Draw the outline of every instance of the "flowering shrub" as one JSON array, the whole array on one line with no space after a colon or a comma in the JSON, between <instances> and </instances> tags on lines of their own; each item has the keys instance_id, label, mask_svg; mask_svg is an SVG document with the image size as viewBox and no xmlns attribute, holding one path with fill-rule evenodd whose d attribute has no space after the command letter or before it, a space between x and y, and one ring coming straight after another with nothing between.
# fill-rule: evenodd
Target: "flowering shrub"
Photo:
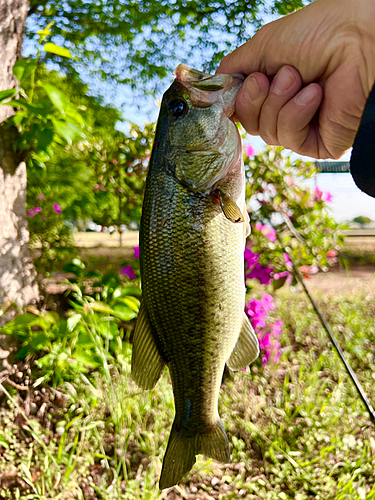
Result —
<instances>
[{"instance_id":1,"label":"flowering shrub","mask_svg":"<svg viewBox=\"0 0 375 500\"><path fill-rule=\"evenodd\" d=\"M34 259L35 265L38 271L42 271L46 277L55 269L64 265L64 263L72 258L74 251L73 241L69 227L65 224L61 206L57 203L53 203L49 196L39 192L37 187L29 186L28 191L27 208L28 206L27 214L30 233L30 245L34 252L36 258ZM34 206L37 202L38 206Z\"/></svg>"},{"instance_id":2,"label":"flowering shrub","mask_svg":"<svg viewBox=\"0 0 375 500\"><path fill-rule=\"evenodd\" d=\"M128 264L121 269L122 274L126 276L131 280L135 280L137 276L138 273L137 274L132 265ZM134 259L139 259L139 246L137 246L133 248L134 254ZM133 266L138 268L140 266Z\"/></svg>"},{"instance_id":3,"label":"flowering shrub","mask_svg":"<svg viewBox=\"0 0 375 500\"><path fill-rule=\"evenodd\" d=\"M330 266L337 263L338 250L343 241L342 231L346 227L336 222L329 214L327 204L332 201L331 193L324 193L317 187L312 190L304 185L303 181L317 173L314 163L291 160L281 147L266 147L263 151L256 154L252 146L248 145L244 147L244 158L247 180L247 205L251 221L251 232L245 248L245 276L248 296L250 296L256 281L274 291L286 284L296 284L292 271L291 257L302 274L306 277L320 271L327 271ZM278 361L280 345L278 339L282 329L282 321L267 322L268 313L274 308L272 296L264 292L261 299L251 297L246 306L246 312L259 338L263 364L270 360Z\"/></svg>"},{"instance_id":4,"label":"flowering shrub","mask_svg":"<svg viewBox=\"0 0 375 500\"><path fill-rule=\"evenodd\" d=\"M282 320L279 319L274 322L267 322L268 312L269 311L274 309L274 298L269 294L263 293L261 300L254 299L250 299L246 306L245 311L258 337L261 352L262 364L266 364L271 358L275 362L279 361L280 353L280 342L277 340L282 330Z\"/></svg>"}]
</instances>

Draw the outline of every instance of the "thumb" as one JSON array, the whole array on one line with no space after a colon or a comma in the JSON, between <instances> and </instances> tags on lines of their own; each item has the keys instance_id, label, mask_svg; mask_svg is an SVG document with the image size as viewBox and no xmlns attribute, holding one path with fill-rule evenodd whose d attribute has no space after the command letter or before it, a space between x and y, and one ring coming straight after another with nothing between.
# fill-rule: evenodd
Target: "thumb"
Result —
<instances>
[{"instance_id":1,"label":"thumb","mask_svg":"<svg viewBox=\"0 0 375 500\"><path fill-rule=\"evenodd\" d=\"M265 63L266 45L265 41L267 28L268 25L266 25L258 31L253 37L241 46L223 58L217 71L217 73L223 73L227 74L236 73L241 73L247 75L256 72L264 72L266 64Z\"/></svg>"}]
</instances>

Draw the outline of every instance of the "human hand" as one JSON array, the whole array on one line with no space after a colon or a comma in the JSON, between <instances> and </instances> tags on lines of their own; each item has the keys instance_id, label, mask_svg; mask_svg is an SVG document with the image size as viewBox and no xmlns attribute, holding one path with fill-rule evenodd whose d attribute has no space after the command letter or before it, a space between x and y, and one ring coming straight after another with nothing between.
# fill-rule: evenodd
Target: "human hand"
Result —
<instances>
[{"instance_id":1,"label":"human hand","mask_svg":"<svg viewBox=\"0 0 375 500\"><path fill-rule=\"evenodd\" d=\"M298 153L318 158L339 158L352 146L367 99L375 80L375 0L317 0L305 8L266 25L249 41L224 58L218 71L222 73L243 73L248 75L237 97L236 104L236 117L251 135L260 135L268 144L281 145Z\"/></svg>"}]
</instances>

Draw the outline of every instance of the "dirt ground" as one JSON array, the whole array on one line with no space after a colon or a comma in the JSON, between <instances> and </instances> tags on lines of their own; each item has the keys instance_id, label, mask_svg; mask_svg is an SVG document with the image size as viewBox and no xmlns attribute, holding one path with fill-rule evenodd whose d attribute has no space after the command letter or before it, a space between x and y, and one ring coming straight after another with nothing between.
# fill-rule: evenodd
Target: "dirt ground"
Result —
<instances>
[{"instance_id":1,"label":"dirt ground","mask_svg":"<svg viewBox=\"0 0 375 500\"><path fill-rule=\"evenodd\" d=\"M375 293L375 265L355 265L353 262L348 264L347 269L338 265L332 268L326 273L321 272L309 278L306 282L307 287L312 291L317 290L326 293L332 293L345 294L359 292ZM368 258L375 255L375 236L351 236L346 238L345 242L340 252L341 255L349 255L353 257L361 258L365 261L371 260Z\"/></svg>"},{"instance_id":2,"label":"dirt ground","mask_svg":"<svg viewBox=\"0 0 375 500\"><path fill-rule=\"evenodd\" d=\"M361 266L359 267L354 267L347 271L344 269L335 268L326 273L321 272L313 276L306 280L306 286L311 291L319 291L325 293L330 293L344 294L358 291L371 293L375 293L375 266Z\"/></svg>"}]
</instances>

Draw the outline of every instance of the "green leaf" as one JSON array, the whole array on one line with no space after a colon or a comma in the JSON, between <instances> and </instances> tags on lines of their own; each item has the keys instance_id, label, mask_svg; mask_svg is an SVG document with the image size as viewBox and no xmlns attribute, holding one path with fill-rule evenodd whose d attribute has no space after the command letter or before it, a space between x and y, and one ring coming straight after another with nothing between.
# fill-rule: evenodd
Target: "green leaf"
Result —
<instances>
[{"instance_id":1,"label":"green leaf","mask_svg":"<svg viewBox=\"0 0 375 500\"><path fill-rule=\"evenodd\" d=\"M68 100L62 92L56 87L50 84L46 83L41 85L47 93L48 96L51 101L59 110L62 114L65 114L65 109L69 106L69 102Z\"/></svg>"},{"instance_id":2,"label":"green leaf","mask_svg":"<svg viewBox=\"0 0 375 500\"><path fill-rule=\"evenodd\" d=\"M37 61L34 59L19 59L15 64L13 68L13 72L20 84L33 72L36 70L37 66Z\"/></svg>"},{"instance_id":3,"label":"green leaf","mask_svg":"<svg viewBox=\"0 0 375 500\"><path fill-rule=\"evenodd\" d=\"M14 88L12 89L8 89L1 91L0 92L0 102L5 100L9 98L14 96L16 94L17 90L18 89Z\"/></svg>"},{"instance_id":4,"label":"green leaf","mask_svg":"<svg viewBox=\"0 0 375 500\"><path fill-rule=\"evenodd\" d=\"M25 313L27 314L17 316L14 320L8 323L1 328L0 332L6 334L23 333L27 332L27 327L39 322L38 321L38 317L30 313Z\"/></svg>"},{"instance_id":5,"label":"green leaf","mask_svg":"<svg viewBox=\"0 0 375 500\"><path fill-rule=\"evenodd\" d=\"M53 43L49 42L44 45L44 51L55 54L59 56L65 57L68 58L75 59L72 55L68 49L59 46Z\"/></svg>"},{"instance_id":6,"label":"green leaf","mask_svg":"<svg viewBox=\"0 0 375 500\"><path fill-rule=\"evenodd\" d=\"M115 321L111 321L105 320L100 323L99 326L98 330L103 338L111 340L113 340L116 336L118 332L118 328L116 323Z\"/></svg>"},{"instance_id":7,"label":"green leaf","mask_svg":"<svg viewBox=\"0 0 375 500\"><path fill-rule=\"evenodd\" d=\"M108 314L112 314L113 312L112 308L103 302L97 301L95 301L87 305L87 309L90 309L95 311L104 313Z\"/></svg>"},{"instance_id":8,"label":"green leaf","mask_svg":"<svg viewBox=\"0 0 375 500\"><path fill-rule=\"evenodd\" d=\"M60 120L52 119L52 120L56 134L66 141L70 146L74 139L78 136L83 137L84 133L76 125Z\"/></svg>"},{"instance_id":9,"label":"green leaf","mask_svg":"<svg viewBox=\"0 0 375 500\"><path fill-rule=\"evenodd\" d=\"M272 283L273 289L276 290L282 287L285 283L287 279L287 276L285 276L277 280L273 280Z\"/></svg>"},{"instance_id":10,"label":"green leaf","mask_svg":"<svg viewBox=\"0 0 375 500\"><path fill-rule=\"evenodd\" d=\"M40 30L36 33L44 40L46 37L50 36L52 32L50 30L51 26L52 27L55 22L56 21L53 21L49 23L48 24L43 30Z\"/></svg>"},{"instance_id":11,"label":"green leaf","mask_svg":"<svg viewBox=\"0 0 375 500\"><path fill-rule=\"evenodd\" d=\"M46 117L51 112L50 103L47 101L39 101L37 105L29 103L25 99L21 98L17 100L12 100L6 103L0 102L1 105L8 105L14 108L22 108L26 109L35 116L39 116Z\"/></svg>"},{"instance_id":12,"label":"green leaf","mask_svg":"<svg viewBox=\"0 0 375 500\"><path fill-rule=\"evenodd\" d=\"M128 285L130 286L123 287L122 286L121 291L120 295L117 296L122 297L129 295L141 296L142 295L142 291L140 287L133 285Z\"/></svg>"},{"instance_id":13,"label":"green leaf","mask_svg":"<svg viewBox=\"0 0 375 500\"><path fill-rule=\"evenodd\" d=\"M52 143L53 139L53 130L51 129L45 129L43 130L36 130L34 135L36 140L38 144L38 150L44 150Z\"/></svg>"},{"instance_id":14,"label":"green leaf","mask_svg":"<svg viewBox=\"0 0 375 500\"><path fill-rule=\"evenodd\" d=\"M127 305L120 303L116 303L113 307L112 315L124 321L129 321L133 319L137 316L137 313L131 309Z\"/></svg>"},{"instance_id":15,"label":"green leaf","mask_svg":"<svg viewBox=\"0 0 375 500\"><path fill-rule=\"evenodd\" d=\"M138 313L140 304L140 301L134 297L129 296L127 297L121 297L117 299L116 304L118 303L122 303L126 305L132 310L137 313Z\"/></svg>"},{"instance_id":16,"label":"green leaf","mask_svg":"<svg viewBox=\"0 0 375 500\"><path fill-rule=\"evenodd\" d=\"M73 354L73 358L85 366L95 369L101 364L93 360L92 356L83 351L77 351Z\"/></svg>"},{"instance_id":17,"label":"green leaf","mask_svg":"<svg viewBox=\"0 0 375 500\"><path fill-rule=\"evenodd\" d=\"M81 319L81 314L74 314L68 318L67 323L68 330L72 332L75 328Z\"/></svg>"},{"instance_id":18,"label":"green leaf","mask_svg":"<svg viewBox=\"0 0 375 500\"><path fill-rule=\"evenodd\" d=\"M4 435L0 435L0 446L2 446L7 449L10 449L9 445Z\"/></svg>"}]
</instances>

